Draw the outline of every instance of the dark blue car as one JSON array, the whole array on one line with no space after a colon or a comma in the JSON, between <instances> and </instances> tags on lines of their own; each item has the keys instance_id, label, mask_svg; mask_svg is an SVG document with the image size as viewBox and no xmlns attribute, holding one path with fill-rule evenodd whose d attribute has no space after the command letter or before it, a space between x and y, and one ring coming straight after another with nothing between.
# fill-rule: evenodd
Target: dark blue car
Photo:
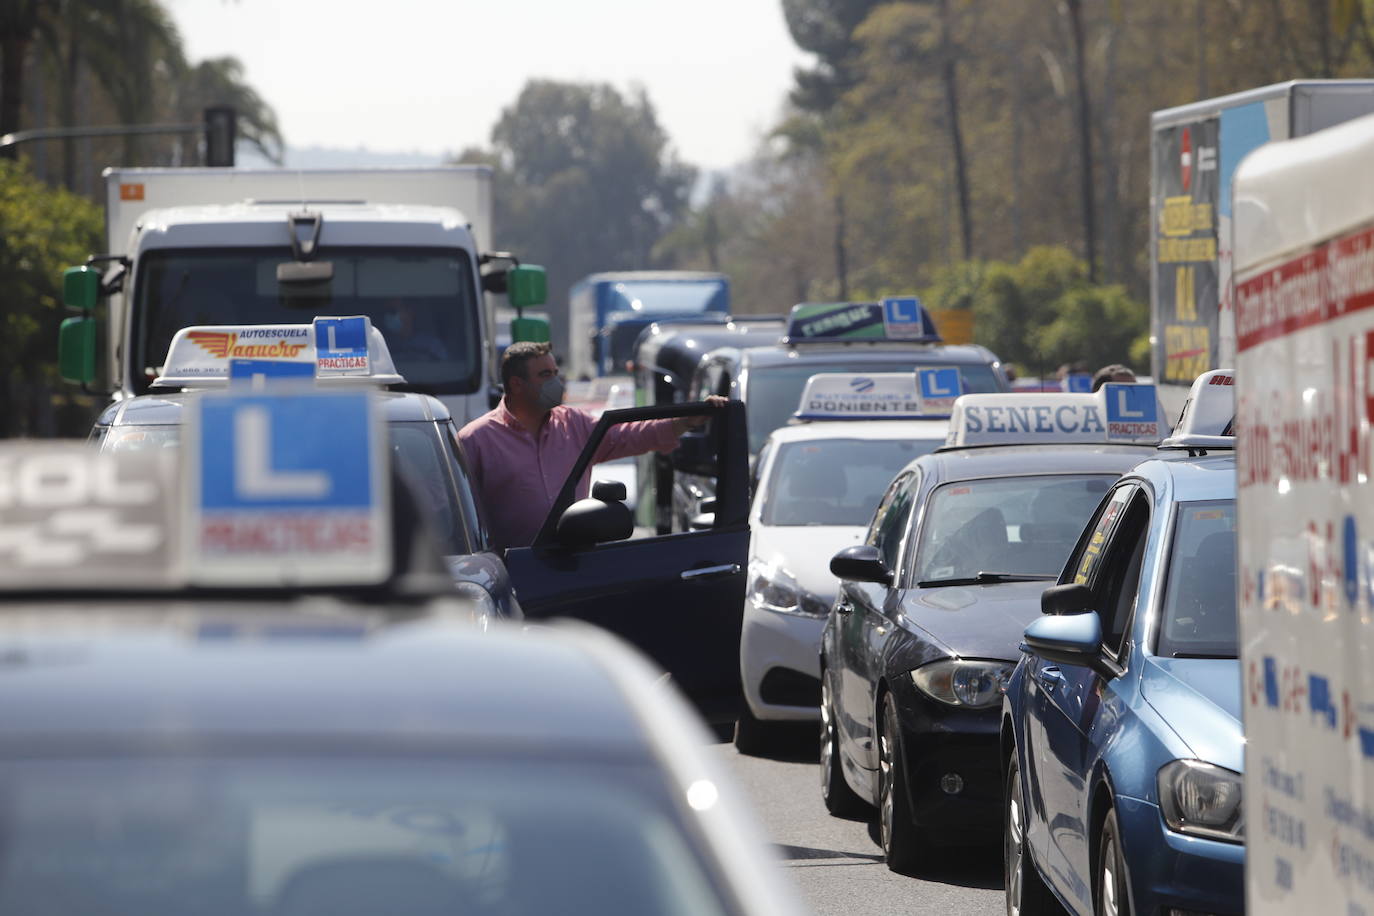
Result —
<instances>
[{"instance_id":1,"label":"dark blue car","mask_svg":"<svg viewBox=\"0 0 1374 916\"><path fill-rule=\"evenodd\" d=\"M1196 450L1144 462L1114 486L1076 547L1059 584L1042 595L1044 615L1025 630L1022 659L1007 686L1002 718L1007 912L1026 916L1054 909L1056 901L1076 913L1117 914L1197 913L1236 914L1243 912L1244 829L1241 802L1243 756L1235 588L1235 461L1231 454L1203 456Z\"/></svg>"}]
</instances>

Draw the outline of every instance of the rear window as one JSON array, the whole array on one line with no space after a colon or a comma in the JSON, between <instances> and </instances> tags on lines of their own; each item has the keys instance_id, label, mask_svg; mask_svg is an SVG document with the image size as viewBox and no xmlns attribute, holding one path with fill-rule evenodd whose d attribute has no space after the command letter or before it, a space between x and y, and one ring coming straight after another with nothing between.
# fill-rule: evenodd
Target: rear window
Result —
<instances>
[{"instance_id":1,"label":"rear window","mask_svg":"<svg viewBox=\"0 0 1374 916\"><path fill-rule=\"evenodd\" d=\"M0 762L0 803L3 807L4 843L0 845L0 911L8 913L98 913L110 916L185 913L225 916L375 914L500 914L504 916L628 913L684 915L723 913L726 906L659 777L645 768L613 764L500 759L349 757L246 759L200 757L35 759Z\"/></svg>"},{"instance_id":2,"label":"rear window","mask_svg":"<svg viewBox=\"0 0 1374 916\"><path fill-rule=\"evenodd\" d=\"M477 532L468 530L475 520L476 512L469 492L465 495L462 488L471 486L467 481L455 479L461 474L445 440L431 421L398 421L387 423L391 444L391 463L416 495L421 507L430 516L441 552L449 556L471 553L480 539ZM110 428L100 439L101 451L116 452L180 448L181 427L173 425L152 426L133 425Z\"/></svg>"},{"instance_id":3,"label":"rear window","mask_svg":"<svg viewBox=\"0 0 1374 916\"><path fill-rule=\"evenodd\" d=\"M861 527L868 526L883 494L897 473L911 461L944 444L942 439L902 440L828 439L782 445L773 464L761 514L763 524L776 526L839 525Z\"/></svg>"}]
</instances>

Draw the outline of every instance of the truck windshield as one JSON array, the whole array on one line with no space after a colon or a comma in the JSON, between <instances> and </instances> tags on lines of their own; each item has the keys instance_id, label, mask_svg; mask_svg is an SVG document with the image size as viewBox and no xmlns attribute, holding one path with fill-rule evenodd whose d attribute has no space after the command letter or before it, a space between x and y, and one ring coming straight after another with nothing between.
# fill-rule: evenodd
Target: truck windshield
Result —
<instances>
[{"instance_id":1,"label":"truck windshield","mask_svg":"<svg viewBox=\"0 0 1374 916\"><path fill-rule=\"evenodd\" d=\"M1238 658L1238 642L1236 590L1236 513L1234 500L1186 502L1179 504L1156 654L1167 657L1205 657Z\"/></svg>"},{"instance_id":2,"label":"truck windshield","mask_svg":"<svg viewBox=\"0 0 1374 916\"><path fill-rule=\"evenodd\" d=\"M806 382L812 375L828 373L852 374L859 373L913 372L918 365L913 359L904 361L878 362L868 360L851 363L815 365L795 364L754 368L749 371L746 395L749 437L751 453L756 454L771 433L785 424L796 411ZM1002 390L1002 385L991 366L981 364L959 365L964 393L993 393Z\"/></svg>"},{"instance_id":3,"label":"truck windshield","mask_svg":"<svg viewBox=\"0 0 1374 916\"><path fill-rule=\"evenodd\" d=\"M367 315L385 336L397 368L412 388L431 394L459 394L475 392L482 382L479 310L470 257L460 249L324 248L321 259L333 263L333 277L326 288L292 292L277 283L276 268L291 258L284 248L151 251L140 262L132 318L135 392L145 393L163 363L174 332L190 325L308 323L315 315Z\"/></svg>"}]
</instances>

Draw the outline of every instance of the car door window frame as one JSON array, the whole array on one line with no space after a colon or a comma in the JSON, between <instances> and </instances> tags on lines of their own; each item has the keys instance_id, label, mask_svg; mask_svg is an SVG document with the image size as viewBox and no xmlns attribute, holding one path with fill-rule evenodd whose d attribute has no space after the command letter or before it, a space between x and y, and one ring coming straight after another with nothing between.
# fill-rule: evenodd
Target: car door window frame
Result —
<instances>
[{"instance_id":1,"label":"car door window frame","mask_svg":"<svg viewBox=\"0 0 1374 916\"><path fill-rule=\"evenodd\" d=\"M878 548L893 577L894 586L899 583L907 565L905 557L909 544L911 525L911 511L901 521L901 526L898 530L899 541L890 563L883 547L873 542L878 532L876 528L881 527L880 517L891 511L893 503L904 496L909 497L914 502L915 496L919 493L921 476L919 469L910 469L900 472L888 488L875 511L865 543Z\"/></svg>"},{"instance_id":2,"label":"car door window frame","mask_svg":"<svg viewBox=\"0 0 1374 916\"><path fill-rule=\"evenodd\" d=\"M1150 536L1153 505L1148 491L1139 481L1129 481L1113 488L1104 499L1066 569L1066 574L1072 569L1072 581L1086 585L1092 594L1092 604L1103 624L1102 655L1121 671L1125 670L1134 622L1139 611L1141 587L1145 565L1145 549ZM1121 508L1107 525L1104 540L1085 575L1083 571L1084 555L1092 546L1092 535L1102 530L1103 516L1120 495ZM1123 599L1129 587L1129 605L1123 608ZM1107 618L1109 599L1115 602ZM1124 613L1124 617L1117 628L1117 616ZM1129 583L1133 566L1134 584ZM1131 544L1123 543L1125 538L1131 538Z\"/></svg>"}]
</instances>

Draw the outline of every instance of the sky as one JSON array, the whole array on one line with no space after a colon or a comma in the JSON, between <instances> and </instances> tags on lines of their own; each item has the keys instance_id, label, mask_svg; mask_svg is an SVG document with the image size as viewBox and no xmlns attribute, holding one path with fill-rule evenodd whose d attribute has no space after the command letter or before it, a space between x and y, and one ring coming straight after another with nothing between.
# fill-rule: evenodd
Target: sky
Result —
<instances>
[{"instance_id":1,"label":"sky","mask_svg":"<svg viewBox=\"0 0 1374 916\"><path fill-rule=\"evenodd\" d=\"M287 145L414 153L437 157L488 142L492 126L529 78L608 82L623 90L634 84L643 85L681 159L707 169L724 169L746 159L779 114L795 68L807 59L791 42L778 0L398 0L368 4L323 0L163 0L177 24L191 61L233 54L244 63L248 82L274 107Z\"/></svg>"}]
</instances>

